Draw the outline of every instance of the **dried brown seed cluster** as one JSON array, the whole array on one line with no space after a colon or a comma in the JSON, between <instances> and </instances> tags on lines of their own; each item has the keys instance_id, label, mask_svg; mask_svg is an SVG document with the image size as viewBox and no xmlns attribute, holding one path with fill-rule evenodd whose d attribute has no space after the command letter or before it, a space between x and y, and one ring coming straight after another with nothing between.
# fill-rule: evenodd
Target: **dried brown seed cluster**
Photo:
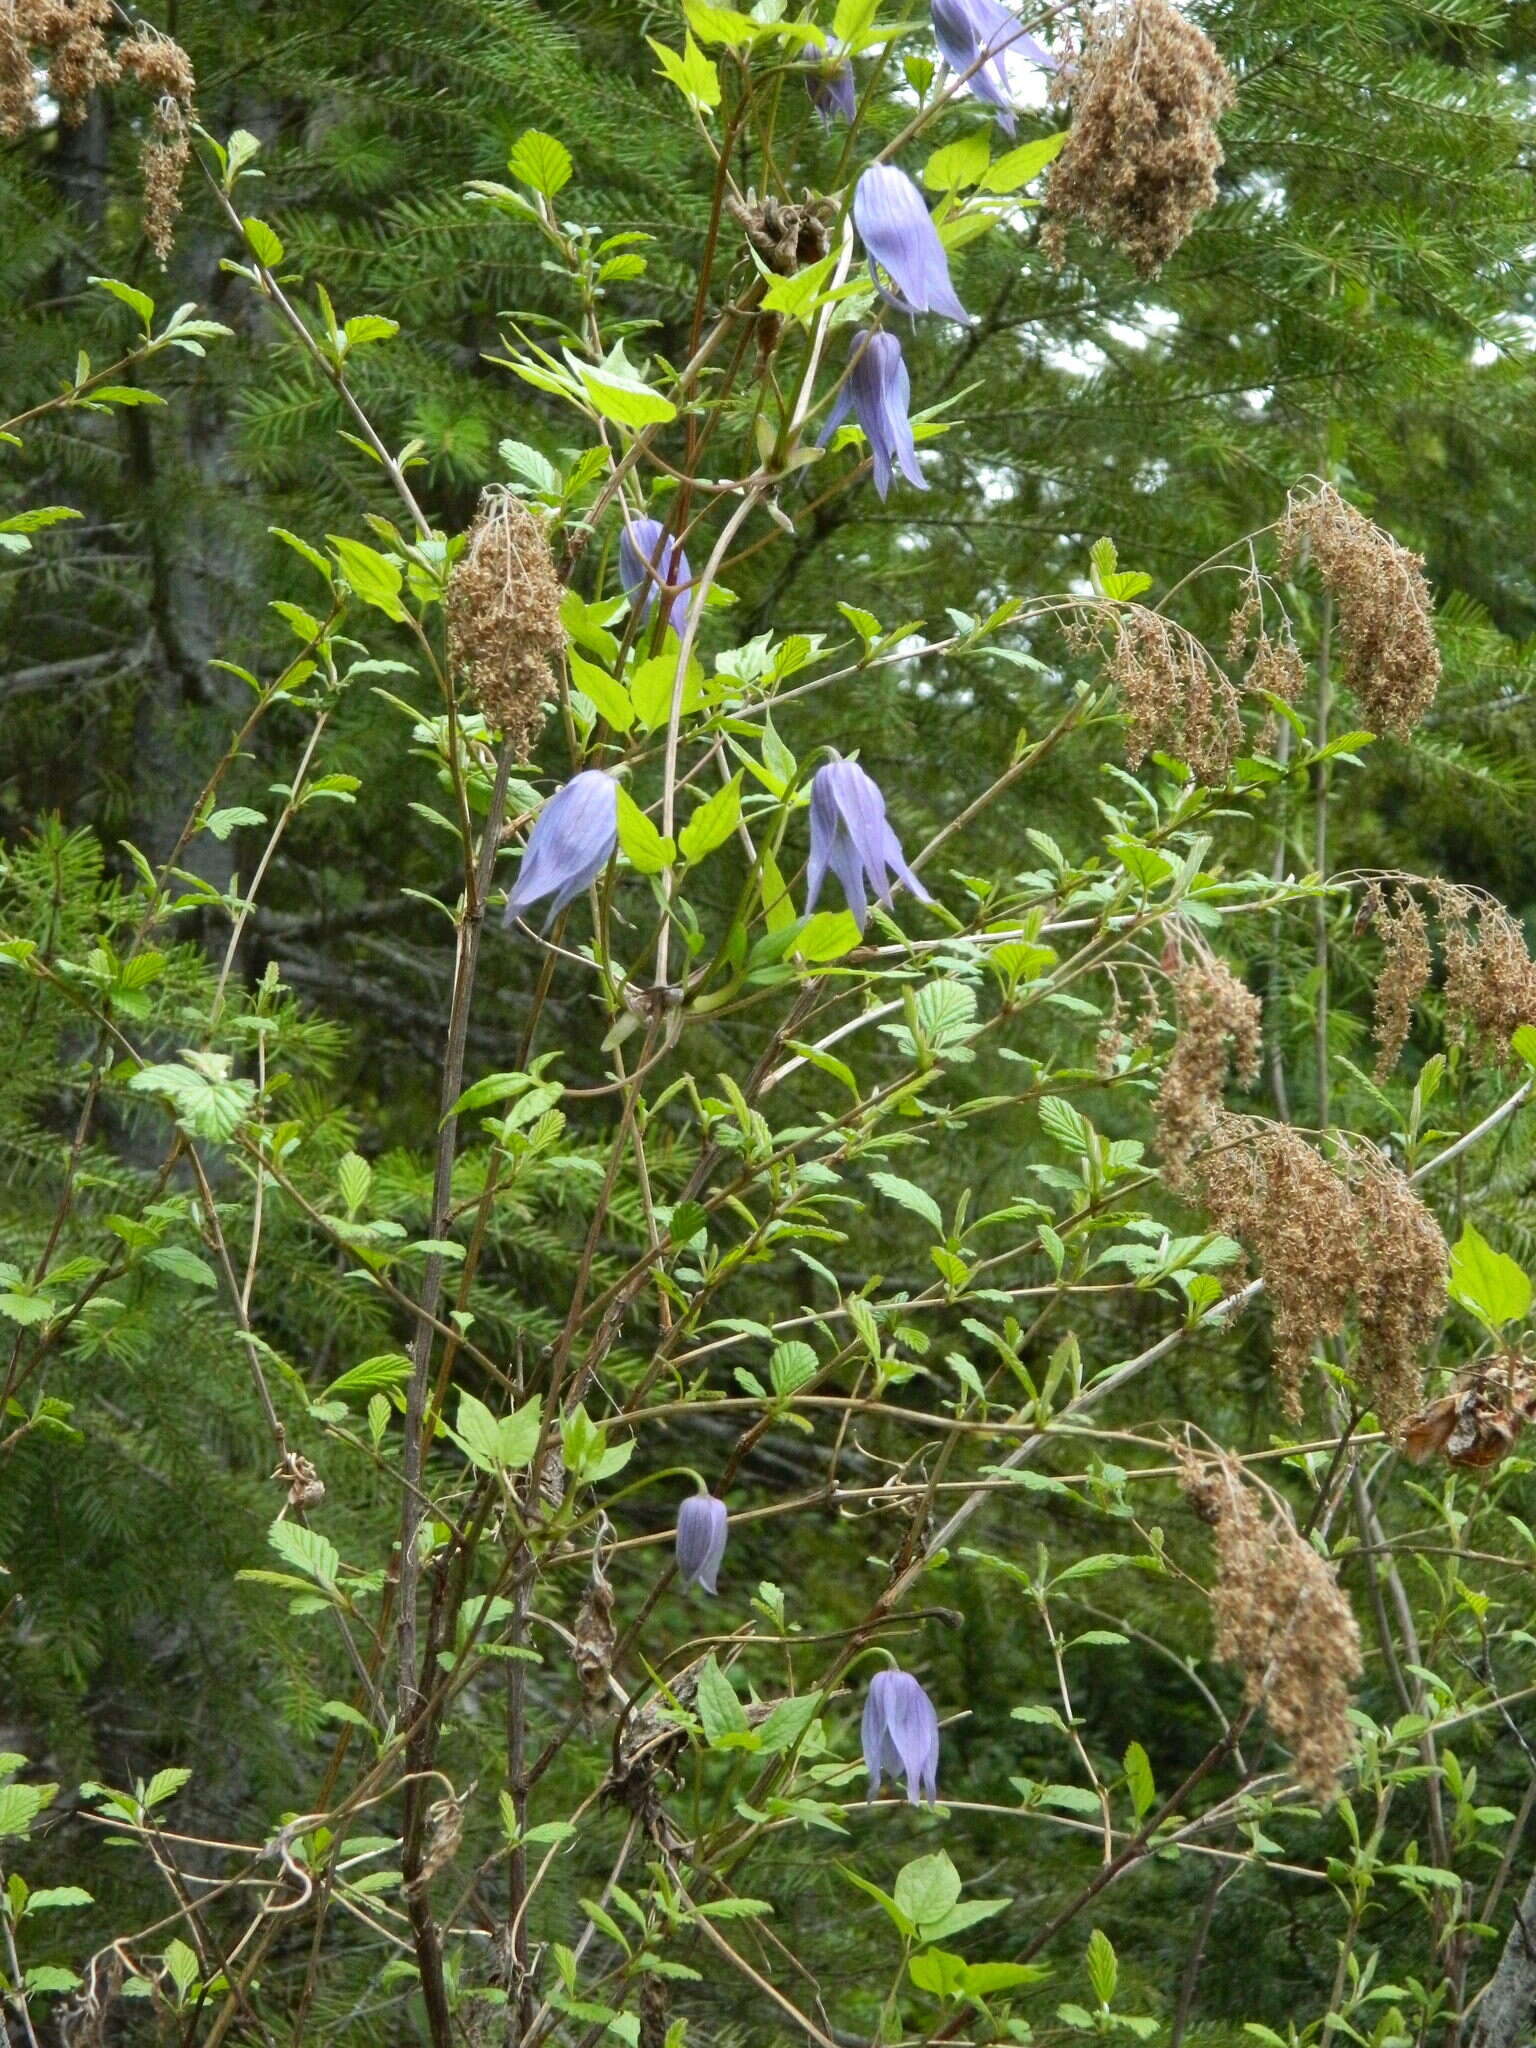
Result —
<instances>
[{"instance_id":1,"label":"dried brown seed cluster","mask_svg":"<svg viewBox=\"0 0 1536 2048\"><path fill-rule=\"evenodd\" d=\"M155 97L150 126L141 155L145 235L162 262L169 255L181 206L181 185L190 156L196 82L190 59L178 43L143 23L113 51L104 32L114 16L113 0L0 0L0 137L19 137L37 122L35 53L46 57L48 87L67 123L83 121L91 92L129 77Z\"/></svg>"},{"instance_id":2,"label":"dried brown seed cluster","mask_svg":"<svg viewBox=\"0 0 1536 2048\"><path fill-rule=\"evenodd\" d=\"M1452 1032L1460 1041L1470 1041L1480 1056L1498 1062L1506 1057L1511 1036L1521 1025L1536 1024L1536 971L1519 924L1497 901L1456 885L1436 883L1432 891L1440 920L1445 962L1445 995L1447 1018Z\"/></svg>"},{"instance_id":3,"label":"dried brown seed cluster","mask_svg":"<svg viewBox=\"0 0 1536 2048\"><path fill-rule=\"evenodd\" d=\"M1096 234L1115 242L1144 276L1155 272L1187 236L1195 220L1217 197L1216 173L1224 159L1215 128L1235 97L1231 76L1211 41L1167 0L1110 0L1091 19L1081 52L1058 73L1057 90L1072 100L1072 122L1068 140L1052 167L1044 202L1047 216L1044 245L1053 262L1063 261L1067 226L1075 218Z\"/></svg>"},{"instance_id":4,"label":"dried brown seed cluster","mask_svg":"<svg viewBox=\"0 0 1536 2048\"><path fill-rule=\"evenodd\" d=\"M1273 1361L1284 1408L1291 1418L1299 1417L1301 1384L1315 1345L1342 1330L1353 1303L1358 1318L1358 1344L1350 1366L1386 1432L1399 1439L1422 1399L1423 1349L1433 1339L1444 1309L1449 1256L1438 1223L1399 1170L1364 1142L1346 1148L1336 1169L1292 1127L1218 1111L1212 1116L1202 1148L1173 1175L1173 1186L1203 1203L1216 1226L1251 1249L1259 1264L1271 1305Z\"/></svg>"},{"instance_id":5,"label":"dried brown seed cluster","mask_svg":"<svg viewBox=\"0 0 1536 2048\"><path fill-rule=\"evenodd\" d=\"M1238 695L1232 682L1192 636L1157 613L1138 605L1117 606L1114 616L1115 641L1106 659L1106 673L1120 692L1129 720L1126 755L1133 768L1152 750L1167 751L1186 763L1200 782L1217 784L1225 778L1243 740Z\"/></svg>"},{"instance_id":6,"label":"dried brown seed cluster","mask_svg":"<svg viewBox=\"0 0 1536 2048\"><path fill-rule=\"evenodd\" d=\"M35 79L30 44L22 30L22 20L25 10L21 0L5 0L0 6L0 138L13 139L26 133L34 124L36 111Z\"/></svg>"},{"instance_id":7,"label":"dried brown seed cluster","mask_svg":"<svg viewBox=\"0 0 1536 2048\"><path fill-rule=\"evenodd\" d=\"M572 1637L572 1652L582 1687L585 1711L590 1719L606 1707L617 1637L614 1615L614 1593L599 1549L594 1552L589 1583L576 1617Z\"/></svg>"},{"instance_id":8,"label":"dried brown seed cluster","mask_svg":"<svg viewBox=\"0 0 1536 2048\"><path fill-rule=\"evenodd\" d=\"M1356 1147L1347 1162L1362 1252L1362 1274L1357 1291L1359 1347L1352 1366L1386 1434L1399 1442L1423 1397L1423 1350L1436 1336L1445 1308L1449 1253L1438 1223L1405 1176L1371 1147Z\"/></svg>"},{"instance_id":9,"label":"dried brown seed cluster","mask_svg":"<svg viewBox=\"0 0 1536 2048\"><path fill-rule=\"evenodd\" d=\"M104 31L113 18L112 0L10 0L0 7L0 136L11 138L23 134L37 122L36 62L46 62L48 92L58 103L62 120L74 126L84 119L88 97L97 87L114 82L119 72Z\"/></svg>"},{"instance_id":10,"label":"dried brown seed cluster","mask_svg":"<svg viewBox=\"0 0 1536 2048\"><path fill-rule=\"evenodd\" d=\"M1373 993L1374 1027L1378 1046L1375 1079L1382 1084L1395 1069L1411 1029L1415 1007L1429 984L1433 967L1427 918L1410 891L1399 886L1388 895L1378 882L1369 889L1360 917L1380 934L1385 952Z\"/></svg>"},{"instance_id":11,"label":"dried brown seed cluster","mask_svg":"<svg viewBox=\"0 0 1536 2048\"><path fill-rule=\"evenodd\" d=\"M1300 1387L1316 1341L1340 1331L1365 1273L1349 1184L1290 1126L1222 1112L1213 1119L1209 1141L1186 1175L1186 1184L1198 1195L1217 1227L1249 1247L1258 1259L1271 1305L1273 1361L1285 1412L1293 1418L1301 1414Z\"/></svg>"},{"instance_id":12,"label":"dried brown seed cluster","mask_svg":"<svg viewBox=\"0 0 1536 2048\"><path fill-rule=\"evenodd\" d=\"M145 24L141 24L133 36L120 44L116 54L121 73L135 79L145 91L158 96L169 97L189 108L195 98L196 82L191 61L184 49L171 38Z\"/></svg>"},{"instance_id":13,"label":"dried brown seed cluster","mask_svg":"<svg viewBox=\"0 0 1536 2048\"><path fill-rule=\"evenodd\" d=\"M1267 1517L1236 1461L1226 1456L1202 1458L1185 1455L1181 1483L1197 1514L1214 1529L1218 1579L1211 1595L1217 1657L1242 1669L1247 1702L1262 1707L1274 1735L1291 1751L1294 1776L1312 1798L1325 1803L1334 1797L1355 1749L1349 1715L1350 1689L1362 1672L1359 1626L1330 1566L1278 1507Z\"/></svg>"},{"instance_id":14,"label":"dried brown seed cluster","mask_svg":"<svg viewBox=\"0 0 1536 2048\"><path fill-rule=\"evenodd\" d=\"M1403 1451L1417 1465L1439 1452L1454 1466L1479 1470L1498 1464L1509 1454L1524 1427L1536 1418L1536 1379L1522 1357L1506 1355L1465 1369L1451 1392L1431 1403L1410 1419L1403 1432Z\"/></svg>"},{"instance_id":15,"label":"dried brown seed cluster","mask_svg":"<svg viewBox=\"0 0 1536 2048\"><path fill-rule=\"evenodd\" d=\"M1344 679L1359 698L1373 730L1404 737L1422 721L1435 700L1442 668L1422 558L1406 549L1344 499L1331 485L1322 485L1313 495L1292 495L1277 529L1282 569L1288 572L1305 543L1335 604L1345 656Z\"/></svg>"},{"instance_id":16,"label":"dried brown seed cluster","mask_svg":"<svg viewBox=\"0 0 1536 2048\"><path fill-rule=\"evenodd\" d=\"M554 564L544 523L529 507L509 491L487 492L450 580L446 607L450 659L467 677L471 693L490 724L503 733L525 760L543 726L543 701L556 687L548 660L566 644L560 611L565 592Z\"/></svg>"},{"instance_id":17,"label":"dried brown seed cluster","mask_svg":"<svg viewBox=\"0 0 1536 2048\"><path fill-rule=\"evenodd\" d=\"M732 194L725 199L726 210L742 227L749 241L772 270L782 275L791 275L824 257L828 244L828 228L836 210L830 201L805 189L800 203L781 200L770 194L759 201L755 190L749 187L743 200Z\"/></svg>"},{"instance_id":18,"label":"dried brown seed cluster","mask_svg":"<svg viewBox=\"0 0 1536 2048\"><path fill-rule=\"evenodd\" d=\"M122 72L155 97L151 125L141 156L144 197L144 231L161 262L167 260L174 242L175 223L180 214L182 181L191 155L190 125L194 117L195 75L188 55L175 41L144 25L120 46L117 55Z\"/></svg>"},{"instance_id":19,"label":"dried brown seed cluster","mask_svg":"<svg viewBox=\"0 0 1536 2048\"><path fill-rule=\"evenodd\" d=\"M1262 624L1263 608L1263 591L1256 574L1249 572L1243 579L1239 601L1230 614L1228 621L1228 634L1225 653L1228 663L1237 663L1245 650L1254 627Z\"/></svg>"},{"instance_id":20,"label":"dried brown seed cluster","mask_svg":"<svg viewBox=\"0 0 1536 2048\"><path fill-rule=\"evenodd\" d=\"M1257 1078L1262 1050L1262 1013L1259 1001L1217 956L1204 956L1181 966L1171 978L1176 1001L1177 1033L1155 1105L1160 1152L1171 1186L1182 1186L1198 1151L1206 1144L1220 1109L1229 1070L1240 1086L1250 1087Z\"/></svg>"}]
</instances>

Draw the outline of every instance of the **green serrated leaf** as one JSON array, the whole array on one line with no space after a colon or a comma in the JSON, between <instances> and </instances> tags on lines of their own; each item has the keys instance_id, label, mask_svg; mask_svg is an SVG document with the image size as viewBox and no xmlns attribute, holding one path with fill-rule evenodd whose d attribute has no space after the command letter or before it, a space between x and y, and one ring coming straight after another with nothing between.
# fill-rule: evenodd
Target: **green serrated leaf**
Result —
<instances>
[{"instance_id":1,"label":"green serrated leaf","mask_svg":"<svg viewBox=\"0 0 1536 2048\"><path fill-rule=\"evenodd\" d=\"M552 198L562 190L572 176L573 164L570 152L557 138L536 129L529 129L520 136L513 147L508 160L509 173L546 197Z\"/></svg>"}]
</instances>

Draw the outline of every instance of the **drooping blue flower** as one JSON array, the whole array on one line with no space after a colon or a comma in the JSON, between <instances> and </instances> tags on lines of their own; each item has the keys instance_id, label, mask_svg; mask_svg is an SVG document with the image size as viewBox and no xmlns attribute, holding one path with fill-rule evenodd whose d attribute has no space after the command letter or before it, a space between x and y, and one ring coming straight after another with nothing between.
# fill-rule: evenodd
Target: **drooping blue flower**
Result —
<instances>
[{"instance_id":1,"label":"drooping blue flower","mask_svg":"<svg viewBox=\"0 0 1536 2048\"><path fill-rule=\"evenodd\" d=\"M874 1798L887 1774L893 1782L904 1775L908 1802L915 1805L924 1799L931 1805L936 1801L940 1735L937 1711L921 1684L910 1674L893 1667L876 1673L869 1686L862 1718L862 1745L870 1782L868 1797Z\"/></svg>"},{"instance_id":2,"label":"drooping blue flower","mask_svg":"<svg viewBox=\"0 0 1536 2048\"><path fill-rule=\"evenodd\" d=\"M946 254L927 206L913 180L892 164L871 164L861 175L854 195L853 218L870 260L871 274L879 291L901 310L911 313L933 311L967 324L971 318L953 290ZM881 269L891 281L889 287L881 282Z\"/></svg>"},{"instance_id":3,"label":"drooping blue flower","mask_svg":"<svg viewBox=\"0 0 1536 2048\"><path fill-rule=\"evenodd\" d=\"M852 367L820 437L824 443L852 410L870 445L876 491L883 501L887 496L895 464L909 483L919 489L929 488L918 463L909 415L910 381L899 340L891 331L856 331L851 348Z\"/></svg>"},{"instance_id":4,"label":"drooping blue flower","mask_svg":"<svg viewBox=\"0 0 1536 2048\"><path fill-rule=\"evenodd\" d=\"M934 34L944 60L976 96L999 108L999 124L1011 137L1017 129L1012 106L1015 94L1010 77L1010 64L1023 56L1049 70L1057 68L1050 54L999 0L931 0Z\"/></svg>"},{"instance_id":5,"label":"drooping blue flower","mask_svg":"<svg viewBox=\"0 0 1536 2048\"><path fill-rule=\"evenodd\" d=\"M533 824L515 885L509 894L503 921L509 927L545 898L551 899L544 928L597 878L612 857L617 844L618 821L617 784L602 770L586 770L577 774L548 800Z\"/></svg>"},{"instance_id":6,"label":"drooping blue flower","mask_svg":"<svg viewBox=\"0 0 1536 2048\"><path fill-rule=\"evenodd\" d=\"M839 115L850 124L856 117L857 99L853 70L842 43L835 37L829 46L819 38L807 37L804 48L805 56L815 67L807 73L807 88L812 103L824 127L830 127L834 117Z\"/></svg>"},{"instance_id":7,"label":"drooping blue flower","mask_svg":"<svg viewBox=\"0 0 1536 2048\"><path fill-rule=\"evenodd\" d=\"M712 1495L694 1494L683 1501L678 1513L676 1533L676 1551L679 1576L684 1586L696 1585L709 1595L717 1594L717 1576L728 1539L728 1516L725 1502Z\"/></svg>"},{"instance_id":8,"label":"drooping blue flower","mask_svg":"<svg viewBox=\"0 0 1536 2048\"><path fill-rule=\"evenodd\" d=\"M816 771L811 790L811 843L808 873L807 913L813 910L829 868L836 876L861 932L868 918L868 884L879 902L890 906L893 880L899 880L924 903L934 900L907 863L886 815L884 797L876 784L857 763L836 758Z\"/></svg>"},{"instance_id":9,"label":"drooping blue flower","mask_svg":"<svg viewBox=\"0 0 1536 2048\"><path fill-rule=\"evenodd\" d=\"M668 537L662 522L647 516L628 521L621 532L619 550L619 576L624 591L632 600L643 587L646 593L639 609L642 620L649 617L657 603L658 590L665 590L669 598L668 621L681 638L687 621L692 583L690 565L678 540Z\"/></svg>"}]
</instances>

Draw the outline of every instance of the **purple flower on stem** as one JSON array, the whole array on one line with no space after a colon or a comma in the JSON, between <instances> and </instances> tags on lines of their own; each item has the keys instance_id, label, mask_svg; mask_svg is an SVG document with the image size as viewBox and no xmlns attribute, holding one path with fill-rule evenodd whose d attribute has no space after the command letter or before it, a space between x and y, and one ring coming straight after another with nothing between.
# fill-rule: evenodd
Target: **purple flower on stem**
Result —
<instances>
[{"instance_id":1,"label":"purple flower on stem","mask_svg":"<svg viewBox=\"0 0 1536 2048\"><path fill-rule=\"evenodd\" d=\"M910 177L892 165L871 164L860 177L853 201L853 219L867 252L875 285L898 309L910 313L933 311L968 324L971 318L954 291L944 249L923 197ZM891 279L891 287L882 285L876 265Z\"/></svg>"},{"instance_id":2,"label":"purple flower on stem","mask_svg":"<svg viewBox=\"0 0 1536 2048\"><path fill-rule=\"evenodd\" d=\"M577 774L548 800L534 822L515 884L508 898L503 922L509 927L545 898L551 898L545 929L572 900L586 890L608 864L616 848L618 825L617 786L607 772L587 769Z\"/></svg>"},{"instance_id":3,"label":"purple flower on stem","mask_svg":"<svg viewBox=\"0 0 1536 2048\"><path fill-rule=\"evenodd\" d=\"M824 127L830 127L835 115L850 123L855 119L857 104L853 67L844 53L844 46L835 37L829 46L818 39L807 38L804 55L817 66L807 74L807 89L813 105Z\"/></svg>"},{"instance_id":4,"label":"purple flower on stem","mask_svg":"<svg viewBox=\"0 0 1536 2048\"><path fill-rule=\"evenodd\" d=\"M910 382L899 340L892 332L859 330L854 336L851 348L852 367L820 437L824 444L852 409L871 447L876 491L883 501L889 492L894 463L914 488L928 488L919 466L909 416Z\"/></svg>"},{"instance_id":5,"label":"purple flower on stem","mask_svg":"<svg viewBox=\"0 0 1536 2048\"><path fill-rule=\"evenodd\" d=\"M1017 128L1011 104L1015 96L1009 77L1010 65L1020 55L1054 71L1055 59L998 0L932 0L933 26L939 49L948 66L966 81L969 91L999 109L999 124L1011 137Z\"/></svg>"},{"instance_id":6,"label":"purple flower on stem","mask_svg":"<svg viewBox=\"0 0 1536 2048\"><path fill-rule=\"evenodd\" d=\"M813 910L829 867L836 876L861 932L868 916L867 884L872 885L876 899L889 907L892 899L892 879L899 880L924 903L934 900L908 865L886 815L884 798L876 783L854 762L835 758L815 772L811 793L811 844L808 874L807 913Z\"/></svg>"},{"instance_id":7,"label":"purple flower on stem","mask_svg":"<svg viewBox=\"0 0 1536 2048\"><path fill-rule=\"evenodd\" d=\"M619 576L624 591L632 600L643 586L646 592L640 607L641 619L648 618L655 607L659 588L669 593L669 622L680 638L686 626L692 581L689 563L678 540L668 537L661 522L651 517L642 517L625 523L619 541Z\"/></svg>"},{"instance_id":8,"label":"purple flower on stem","mask_svg":"<svg viewBox=\"0 0 1536 2048\"><path fill-rule=\"evenodd\" d=\"M728 1517L725 1502L711 1495L695 1494L685 1499L679 1509L676 1532L676 1550L678 1570L683 1586L696 1585L709 1595L717 1594L717 1576L728 1539Z\"/></svg>"},{"instance_id":9,"label":"purple flower on stem","mask_svg":"<svg viewBox=\"0 0 1536 2048\"><path fill-rule=\"evenodd\" d=\"M870 1781L869 1798L876 1796L887 1773L893 1782L904 1775L909 1803L935 1802L940 1740L939 1722L933 1703L917 1679L897 1667L877 1672L869 1686L862 1718L862 1744Z\"/></svg>"}]
</instances>

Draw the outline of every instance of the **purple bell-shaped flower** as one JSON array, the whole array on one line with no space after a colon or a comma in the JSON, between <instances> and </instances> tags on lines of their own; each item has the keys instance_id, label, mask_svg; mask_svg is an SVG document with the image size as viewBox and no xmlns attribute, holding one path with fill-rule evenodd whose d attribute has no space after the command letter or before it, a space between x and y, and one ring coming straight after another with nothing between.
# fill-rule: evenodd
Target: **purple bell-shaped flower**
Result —
<instances>
[{"instance_id":1,"label":"purple bell-shaped flower","mask_svg":"<svg viewBox=\"0 0 1536 2048\"><path fill-rule=\"evenodd\" d=\"M598 769L579 772L547 801L533 824L517 877L507 901L503 922L510 927L544 899L551 898L544 929L569 903L586 890L608 864L617 846L617 785L609 774Z\"/></svg>"},{"instance_id":2,"label":"purple bell-shaped flower","mask_svg":"<svg viewBox=\"0 0 1536 2048\"><path fill-rule=\"evenodd\" d=\"M835 874L861 932L867 920L869 887L879 902L890 906L893 880L898 880L923 902L934 900L907 863L886 815L884 799L877 785L857 763L836 758L819 769L813 778L811 794L811 845L808 872L807 913L814 908L829 868Z\"/></svg>"},{"instance_id":3,"label":"purple bell-shaped flower","mask_svg":"<svg viewBox=\"0 0 1536 2048\"><path fill-rule=\"evenodd\" d=\"M619 574L622 587L633 602L642 588L645 593L638 606L642 620L651 616L661 591L667 595L669 623L681 638L687 622L692 584L690 565L678 540L668 537L661 522L648 516L626 522L619 539Z\"/></svg>"},{"instance_id":4,"label":"purple bell-shaped flower","mask_svg":"<svg viewBox=\"0 0 1536 2048\"><path fill-rule=\"evenodd\" d=\"M971 318L954 291L945 252L936 227L918 188L904 172L889 164L871 164L861 175L854 195L853 218L868 255L875 284L898 309L911 313L933 311L968 325ZM890 280L889 287L881 283L881 270Z\"/></svg>"},{"instance_id":5,"label":"purple bell-shaped flower","mask_svg":"<svg viewBox=\"0 0 1536 2048\"><path fill-rule=\"evenodd\" d=\"M947 65L966 82L968 91L999 109L999 124L1010 137L1017 130L1012 106L1016 94L1009 71L1020 56L1053 71L1056 61L999 0L932 0L932 16L936 42Z\"/></svg>"},{"instance_id":6,"label":"purple bell-shaped flower","mask_svg":"<svg viewBox=\"0 0 1536 2048\"><path fill-rule=\"evenodd\" d=\"M820 40L807 38L803 55L816 66L807 73L807 88L812 103L824 127L830 127L836 116L851 124L855 118L857 106L856 88L852 66L841 43L835 37L829 46Z\"/></svg>"},{"instance_id":7,"label":"purple bell-shaped flower","mask_svg":"<svg viewBox=\"0 0 1536 2048\"><path fill-rule=\"evenodd\" d=\"M887 1774L893 1782L904 1776L909 1804L936 1802L940 1736L938 1716L931 1699L916 1678L896 1667L878 1672L869 1685L862 1721L862 1747L870 1779L869 1798L874 1798Z\"/></svg>"},{"instance_id":8,"label":"purple bell-shaped flower","mask_svg":"<svg viewBox=\"0 0 1536 2048\"><path fill-rule=\"evenodd\" d=\"M717 1575L728 1540L728 1515L725 1503L715 1496L699 1493L686 1498L679 1509L676 1532L676 1553L679 1576L684 1586L695 1585L711 1596L717 1593Z\"/></svg>"},{"instance_id":9,"label":"purple bell-shaped flower","mask_svg":"<svg viewBox=\"0 0 1536 2048\"><path fill-rule=\"evenodd\" d=\"M910 381L899 339L888 331L859 331L853 336L850 371L820 437L824 443L852 410L870 445L876 491L883 501L888 494L895 466L916 489L928 488L917 459L909 413Z\"/></svg>"}]
</instances>

